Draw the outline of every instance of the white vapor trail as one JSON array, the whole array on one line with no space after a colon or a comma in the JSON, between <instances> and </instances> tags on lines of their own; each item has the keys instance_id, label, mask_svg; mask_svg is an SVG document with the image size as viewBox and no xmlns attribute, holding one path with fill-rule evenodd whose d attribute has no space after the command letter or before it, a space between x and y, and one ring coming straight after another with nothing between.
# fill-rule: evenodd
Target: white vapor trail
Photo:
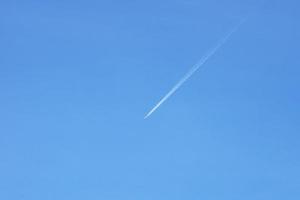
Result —
<instances>
[{"instance_id":1,"label":"white vapor trail","mask_svg":"<svg viewBox=\"0 0 300 200\"><path fill-rule=\"evenodd\" d=\"M246 20L247 19L243 19L222 38L221 40L202 57L197 64L194 65L178 82L159 102L145 115L144 119L148 118L152 113L156 110L173 94L196 72L203 64L205 64L208 59L212 56L224 45L234 32L236 32L239 28Z\"/></svg>"}]
</instances>

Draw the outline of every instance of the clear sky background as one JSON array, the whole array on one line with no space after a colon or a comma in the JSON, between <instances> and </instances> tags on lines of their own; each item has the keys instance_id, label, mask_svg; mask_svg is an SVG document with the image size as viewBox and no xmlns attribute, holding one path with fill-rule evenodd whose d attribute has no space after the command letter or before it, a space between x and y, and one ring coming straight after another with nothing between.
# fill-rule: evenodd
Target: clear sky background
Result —
<instances>
[{"instance_id":1,"label":"clear sky background","mask_svg":"<svg viewBox=\"0 0 300 200\"><path fill-rule=\"evenodd\" d=\"M300 196L300 95L299 88L300 16L298 0L270 0L261 7L261 0L154 0L150 1L124 0L94 0L32 1L2 0L0 7L0 199L7 200L172 200L267 200L298 200ZM251 12L251 17L205 65L205 69L199 71L147 120L142 118L154 105L224 34Z\"/></svg>"}]
</instances>

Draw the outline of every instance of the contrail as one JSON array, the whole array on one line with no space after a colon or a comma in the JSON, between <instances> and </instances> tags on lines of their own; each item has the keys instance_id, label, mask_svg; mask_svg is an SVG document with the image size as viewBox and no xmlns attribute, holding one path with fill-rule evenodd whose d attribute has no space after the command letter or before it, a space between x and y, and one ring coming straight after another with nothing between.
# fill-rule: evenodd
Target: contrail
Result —
<instances>
[{"instance_id":1,"label":"contrail","mask_svg":"<svg viewBox=\"0 0 300 200\"><path fill-rule=\"evenodd\" d=\"M231 36L232 34L236 32L239 28L246 20L246 18L242 20L225 35L222 39L201 58L198 62L198 63L193 66L178 82L159 102L145 115L144 119L148 118L152 113L160 107L162 103L163 103L173 94L190 78L202 65L206 63L206 61L218 51L227 41Z\"/></svg>"}]
</instances>

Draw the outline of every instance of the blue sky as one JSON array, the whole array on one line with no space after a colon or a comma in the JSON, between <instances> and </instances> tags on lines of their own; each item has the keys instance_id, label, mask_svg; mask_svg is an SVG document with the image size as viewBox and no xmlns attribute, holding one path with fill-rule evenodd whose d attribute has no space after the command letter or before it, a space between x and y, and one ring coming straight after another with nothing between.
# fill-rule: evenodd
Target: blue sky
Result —
<instances>
[{"instance_id":1,"label":"blue sky","mask_svg":"<svg viewBox=\"0 0 300 200\"><path fill-rule=\"evenodd\" d=\"M300 135L299 50L300 42L299 9L300 3L296 0L268 1L261 7L261 0L203 0L103 1L68 1L1 1L0 6L0 92L0 199L15 200L48 200L82 199L129 200L204 199L209 200L300 199ZM205 69L199 71L147 120L142 118L166 92L229 30L242 18L249 14L250 18L206 64Z\"/></svg>"}]
</instances>

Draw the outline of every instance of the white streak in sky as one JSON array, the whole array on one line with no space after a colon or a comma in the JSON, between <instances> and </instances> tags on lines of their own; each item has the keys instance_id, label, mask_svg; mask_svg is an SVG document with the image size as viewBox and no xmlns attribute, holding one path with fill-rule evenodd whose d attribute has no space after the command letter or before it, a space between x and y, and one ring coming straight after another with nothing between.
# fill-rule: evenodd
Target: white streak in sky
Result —
<instances>
[{"instance_id":1,"label":"white streak in sky","mask_svg":"<svg viewBox=\"0 0 300 200\"><path fill-rule=\"evenodd\" d=\"M224 45L234 32L236 32L241 25L247 20L245 19L244 19L231 30L212 48L201 58L199 62L192 67L179 81L160 101L145 115L144 119L148 118L154 111L160 107L162 103L163 103L174 93L182 86L182 84L188 80L203 64L205 64L208 59L212 56Z\"/></svg>"}]
</instances>

